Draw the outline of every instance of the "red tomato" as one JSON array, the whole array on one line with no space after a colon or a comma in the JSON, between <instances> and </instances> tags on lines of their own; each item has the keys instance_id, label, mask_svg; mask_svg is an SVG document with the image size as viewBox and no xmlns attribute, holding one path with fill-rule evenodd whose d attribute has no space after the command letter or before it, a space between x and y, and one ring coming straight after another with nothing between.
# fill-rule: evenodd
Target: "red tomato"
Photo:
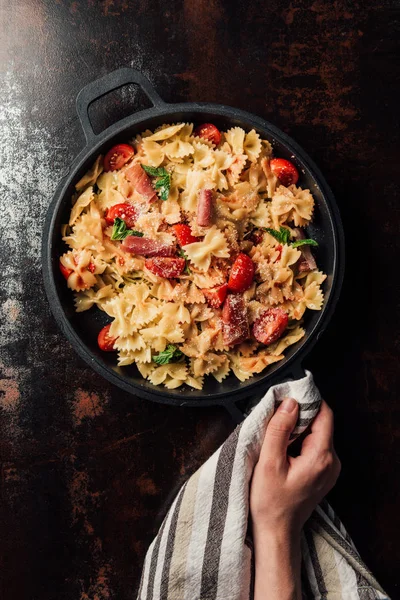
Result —
<instances>
[{"instance_id":1,"label":"red tomato","mask_svg":"<svg viewBox=\"0 0 400 600\"><path fill-rule=\"evenodd\" d=\"M279 339L285 330L288 323L288 314L282 309L278 307L266 310L254 323L253 328L253 335L258 341L266 345L271 344Z\"/></svg>"},{"instance_id":2,"label":"red tomato","mask_svg":"<svg viewBox=\"0 0 400 600\"><path fill-rule=\"evenodd\" d=\"M122 168L133 156L135 151L133 147L127 144L117 144L109 150L105 156L104 161L104 172L114 171Z\"/></svg>"},{"instance_id":3,"label":"red tomato","mask_svg":"<svg viewBox=\"0 0 400 600\"><path fill-rule=\"evenodd\" d=\"M117 338L112 338L109 336L109 332L111 325L111 323L101 329L98 335L98 345L101 350L106 352L110 352L115 350L114 345Z\"/></svg>"},{"instance_id":4,"label":"red tomato","mask_svg":"<svg viewBox=\"0 0 400 600\"><path fill-rule=\"evenodd\" d=\"M200 239L192 235L191 229L188 225L182 224L175 224L172 228L178 241L179 245L182 246L200 241L198 240Z\"/></svg>"},{"instance_id":5,"label":"red tomato","mask_svg":"<svg viewBox=\"0 0 400 600\"><path fill-rule=\"evenodd\" d=\"M229 290L237 292L242 292L248 289L251 285L253 280L255 269L254 264L250 257L243 253L240 253L233 264L228 282L228 286Z\"/></svg>"},{"instance_id":6,"label":"red tomato","mask_svg":"<svg viewBox=\"0 0 400 600\"><path fill-rule=\"evenodd\" d=\"M185 267L185 258L179 258L154 257L155 258L146 259L145 264L146 268L156 275L161 277L168 278L173 278L177 277L181 274Z\"/></svg>"},{"instance_id":7,"label":"red tomato","mask_svg":"<svg viewBox=\"0 0 400 600\"><path fill-rule=\"evenodd\" d=\"M92 262L90 262L87 268L88 268L88 269L92 274L94 273L96 268L94 263Z\"/></svg>"},{"instance_id":8,"label":"red tomato","mask_svg":"<svg viewBox=\"0 0 400 600\"><path fill-rule=\"evenodd\" d=\"M204 139L216 145L220 144L221 138L221 134L219 130L218 130L216 126L210 123L205 123L195 128L194 135Z\"/></svg>"},{"instance_id":9,"label":"red tomato","mask_svg":"<svg viewBox=\"0 0 400 600\"><path fill-rule=\"evenodd\" d=\"M270 166L272 171L278 178L283 185L287 187L293 184L296 184L299 178L299 173L295 166L289 161L285 159L279 158L270 160Z\"/></svg>"},{"instance_id":10,"label":"red tomato","mask_svg":"<svg viewBox=\"0 0 400 600\"><path fill-rule=\"evenodd\" d=\"M281 244L278 244L275 248L275 249L278 253L277 261L280 260L282 253L283 248Z\"/></svg>"},{"instance_id":11,"label":"red tomato","mask_svg":"<svg viewBox=\"0 0 400 600\"><path fill-rule=\"evenodd\" d=\"M67 281L69 277L73 271L73 270L68 268L63 265L61 261L59 263L59 267L62 274Z\"/></svg>"},{"instance_id":12,"label":"red tomato","mask_svg":"<svg viewBox=\"0 0 400 600\"><path fill-rule=\"evenodd\" d=\"M214 308L219 308L224 302L227 296L228 288L228 284L225 283L217 287L210 289L202 289L203 294L206 298L209 305Z\"/></svg>"},{"instance_id":13,"label":"red tomato","mask_svg":"<svg viewBox=\"0 0 400 600\"><path fill-rule=\"evenodd\" d=\"M120 218L125 222L127 227L131 228L135 225L138 215L137 211L133 205L125 203L121 203L113 206L108 210L105 216L106 222L111 226L114 222L115 218Z\"/></svg>"}]
</instances>

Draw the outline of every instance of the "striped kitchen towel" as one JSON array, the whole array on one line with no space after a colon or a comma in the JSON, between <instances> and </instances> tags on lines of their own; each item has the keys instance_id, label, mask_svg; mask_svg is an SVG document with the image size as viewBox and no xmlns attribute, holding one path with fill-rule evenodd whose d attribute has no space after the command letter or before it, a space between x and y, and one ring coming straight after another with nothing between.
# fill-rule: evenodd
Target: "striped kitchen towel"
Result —
<instances>
[{"instance_id":1,"label":"striped kitchen towel","mask_svg":"<svg viewBox=\"0 0 400 600\"><path fill-rule=\"evenodd\" d=\"M321 398L309 372L300 380L278 384L270 389L245 420L235 430L228 439L181 488L146 555L138 600L249 600L252 596L253 569L251 541L248 530L249 500L249 486L254 467L258 459L267 424L279 402L285 397L294 397L300 403L300 413L295 435L302 433L318 412ZM327 503L323 502L315 511L305 527L302 539L302 577L304 598L335 600L371 600L388 598L361 559L352 541L340 521Z\"/></svg>"}]
</instances>

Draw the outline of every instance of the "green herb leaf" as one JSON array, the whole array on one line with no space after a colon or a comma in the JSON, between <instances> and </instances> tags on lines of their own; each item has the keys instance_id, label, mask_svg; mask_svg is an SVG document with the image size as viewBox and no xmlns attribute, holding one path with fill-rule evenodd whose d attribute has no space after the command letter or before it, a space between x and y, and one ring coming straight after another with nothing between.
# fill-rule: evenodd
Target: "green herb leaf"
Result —
<instances>
[{"instance_id":1,"label":"green herb leaf","mask_svg":"<svg viewBox=\"0 0 400 600\"><path fill-rule=\"evenodd\" d=\"M281 243L284 244L288 244L290 239L290 231L284 227L280 227L280 230L278 231L274 229L268 228L262 228L266 231Z\"/></svg>"},{"instance_id":2,"label":"green herb leaf","mask_svg":"<svg viewBox=\"0 0 400 600\"><path fill-rule=\"evenodd\" d=\"M157 178L154 184L154 187L158 194L160 198L164 201L168 200L170 190L171 182L171 174L163 167L154 167L143 165L141 165L145 172L151 176Z\"/></svg>"},{"instance_id":3,"label":"green herb leaf","mask_svg":"<svg viewBox=\"0 0 400 600\"><path fill-rule=\"evenodd\" d=\"M315 246L315 247L319 245L318 244L315 240L311 239L301 239L292 243L292 247L295 248L306 245Z\"/></svg>"},{"instance_id":4,"label":"green herb leaf","mask_svg":"<svg viewBox=\"0 0 400 600\"><path fill-rule=\"evenodd\" d=\"M184 274L190 275L191 273L188 263L188 259L185 253L182 249L183 248L179 248L179 249L177 252L178 256L179 256L185 259L186 263L185 262L185 267L183 271Z\"/></svg>"},{"instance_id":5,"label":"green herb leaf","mask_svg":"<svg viewBox=\"0 0 400 600\"><path fill-rule=\"evenodd\" d=\"M164 201L168 200L170 190L171 182L171 177L168 173L168 176L156 180L155 187L155 188L158 192L160 198Z\"/></svg>"},{"instance_id":6,"label":"green herb leaf","mask_svg":"<svg viewBox=\"0 0 400 600\"><path fill-rule=\"evenodd\" d=\"M164 351L159 353L159 354L152 357L153 362L157 363L158 365L162 365L177 361L183 357L183 353L174 345L168 345Z\"/></svg>"},{"instance_id":7,"label":"green herb leaf","mask_svg":"<svg viewBox=\"0 0 400 600\"><path fill-rule=\"evenodd\" d=\"M131 230L127 229L126 224L124 220L118 217L116 217L114 221L112 234L111 236L111 240L124 240L127 236L132 235L139 237L143 237L143 233L135 230Z\"/></svg>"},{"instance_id":8,"label":"green herb leaf","mask_svg":"<svg viewBox=\"0 0 400 600\"><path fill-rule=\"evenodd\" d=\"M163 177L168 174L168 173L164 167L155 167L144 165L143 164L141 165L144 171L149 175L153 177Z\"/></svg>"}]
</instances>

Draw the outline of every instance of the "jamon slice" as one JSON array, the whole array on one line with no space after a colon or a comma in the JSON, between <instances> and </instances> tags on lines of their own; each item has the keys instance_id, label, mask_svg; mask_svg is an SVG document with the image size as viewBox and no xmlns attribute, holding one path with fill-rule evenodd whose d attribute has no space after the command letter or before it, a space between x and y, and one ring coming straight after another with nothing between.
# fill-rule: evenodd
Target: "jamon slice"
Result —
<instances>
[{"instance_id":1,"label":"jamon slice","mask_svg":"<svg viewBox=\"0 0 400 600\"><path fill-rule=\"evenodd\" d=\"M157 199L157 195L152 185L150 177L148 176L139 163L134 163L133 165L126 169L125 174L126 179L134 186L135 190L147 200L150 201Z\"/></svg>"},{"instance_id":2,"label":"jamon slice","mask_svg":"<svg viewBox=\"0 0 400 600\"><path fill-rule=\"evenodd\" d=\"M224 343L228 346L236 345L247 339L250 335L246 304L241 294L229 294L224 303L222 311L223 329L223 337Z\"/></svg>"},{"instance_id":3,"label":"jamon slice","mask_svg":"<svg viewBox=\"0 0 400 600\"><path fill-rule=\"evenodd\" d=\"M198 199L197 210L197 224L202 227L209 227L212 223L212 217L213 201L212 190L208 189L202 189L199 193Z\"/></svg>"},{"instance_id":4,"label":"jamon slice","mask_svg":"<svg viewBox=\"0 0 400 600\"><path fill-rule=\"evenodd\" d=\"M306 272L311 271L317 268L317 265L311 250L309 246L307 245L299 247L301 252L301 256L298 262L298 268L299 272ZM305 239L305 235L302 229L296 227L294 230L297 240Z\"/></svg>"},{"instance_id":5,"label":"jamon slice","mask_svg":"<svg viewBox=\"0 0 400 600\"><path fill-rule=\"evenodd\" d=\"M131 235L128 235L121 244L121 249L132 254L150 257L158 256L165 257L172 257L175 253L175 246L166 244L149 238L142 238Z\"/></svg>"}]
</instances>

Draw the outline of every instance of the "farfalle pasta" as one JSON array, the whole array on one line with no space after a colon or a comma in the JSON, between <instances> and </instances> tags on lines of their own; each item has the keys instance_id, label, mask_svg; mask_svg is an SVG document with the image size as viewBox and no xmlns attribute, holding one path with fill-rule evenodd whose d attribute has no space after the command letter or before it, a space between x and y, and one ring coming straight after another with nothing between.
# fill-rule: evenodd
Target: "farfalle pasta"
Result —
<instances>
[{"instance_id":1,"label":"farfalle pasta","mask_svg":"<svg viewBox=\"0 0 400 600\"><path fill-rule=\"evenodd\" d=\"M326 277L318 268L310 248L317 243L304 234L313 216L314 200L310 191L299 186L299 175L295 166L285 159L273 157L271 144L253 129L248 131L236 126L221 132L212 124L171 123L163 125L154 131L147 130L128 143L115 146L104 156L98 156L92 167L77 183L68 223L62 226L62 237L68 249L60 258L60 269L75 297L75 311L102 310L109 322L99 333L98 343L102 350L116 353L116 364L124 368L134 364L143 378L172 390L185 385L201 390L208 376L221 383L231 373L243 382L283 359L285 350L304 336L303 317L307 310L322 310L324 299L322 286Z\"/></svg>"}]
</instances>

